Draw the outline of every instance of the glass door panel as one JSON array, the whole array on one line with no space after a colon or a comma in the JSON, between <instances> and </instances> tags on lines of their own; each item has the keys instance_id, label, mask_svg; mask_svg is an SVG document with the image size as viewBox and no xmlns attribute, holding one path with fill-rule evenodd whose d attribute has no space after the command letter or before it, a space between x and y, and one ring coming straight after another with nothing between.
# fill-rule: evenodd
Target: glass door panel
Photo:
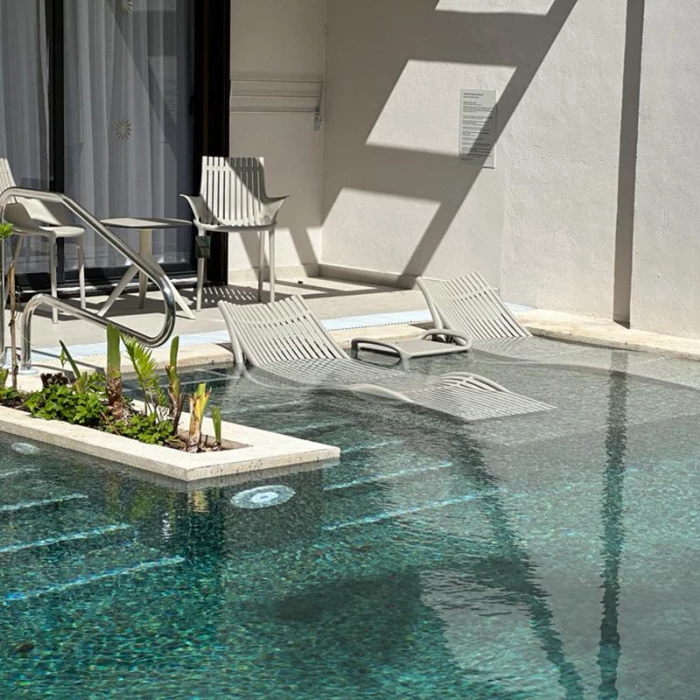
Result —
<instances>
[{"instance_id":1,"label":"glass door panel","mask_svg":"<svg viewBox=\"0 0 700 700\"><path fill-rule=\"evenodd\" d=\"M65 192L100 217L167 217L190 218L189 210L179 194L192 191L193 125L189 107L193 90L193 1L185 0L64 0ZM191 269L193 254L193 238L190 228L154 232L154 254L167 269ZM93 275L118 272L128 261L91 232L86 235L86 266ZM66 269L78 267L74 246L66 246ZM138 232L124 230L121 234L134 247L138 247Z\"/></svg>"},{"instance_id":2,"label":"glass door panel","mask_svg":"<svg viewBox=\"0 0 700 700\"><path fill-rule=\"evenodd\" d=\"M1 0L0 5L0 156L8 158L16 182L19 186L42 189L49 189L49 105L48 88L49 80L45 6L43 0ZM18 269L20 273L28 270L30 266L48 272L48 252L45 241L35 239L26 241Z\"/></svg>"}]
</instances>

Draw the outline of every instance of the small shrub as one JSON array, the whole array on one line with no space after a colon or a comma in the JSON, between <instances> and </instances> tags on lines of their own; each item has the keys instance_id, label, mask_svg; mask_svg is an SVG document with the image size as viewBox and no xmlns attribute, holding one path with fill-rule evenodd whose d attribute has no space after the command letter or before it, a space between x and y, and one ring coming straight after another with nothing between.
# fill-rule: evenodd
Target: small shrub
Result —
<instances>
[{"instance_id":1,"label":"small shrub","mask_svg":"<svg viewBox=\"0 0 700 700\"><path fill-rule=\"evenodd\" d=\"M27 397L25 405L28 411L34 416L49 420L57 420L89 427L98 427L103 422L105 410L105 394L92 392L78 393L72 386L58 383L54 383Z\"/></svg>"},{"instance_id":2,"label":"small shrub","mask_svg":"<svg viewBox=\"0 0 700 700\"><path fill-rule=\"evenodd\" d=\"M173 431L172 424L168 421L159 420L157 414L153 413L147 414L133 413L130 417L128 421L119 421L109 424L106 429L107 432L134 439L147 444L164 445L171 441L175 436Z\"/></svg>"}]
</instances>

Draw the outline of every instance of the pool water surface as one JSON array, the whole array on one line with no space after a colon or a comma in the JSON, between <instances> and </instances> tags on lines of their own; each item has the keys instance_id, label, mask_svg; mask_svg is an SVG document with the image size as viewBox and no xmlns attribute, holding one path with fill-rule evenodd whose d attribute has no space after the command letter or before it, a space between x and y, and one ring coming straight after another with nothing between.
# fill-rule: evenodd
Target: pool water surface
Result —
<instances>
[{"instance_id":1,"label":"pool water surface","mask_svg":"<svg viewBox=\"0 0 700 700\"><path fill-rule=\"evenodd\" d=\"M339 463L184 486L43 446L34 449L8 435L0 436L0 698L279 698L310 699L417 698L462 699L637 698L684 700L700 697L697 652L700 634L700 392L619 373L558 369L492 360L476 355L414 362L412 371L435 373L467 369L485 375L518 392L554 405L555 411L466 425L416 409L337 394L314 394L257 385L223 370L198 371L182 378L189 382L208 381L226 419L341 446Z\"/></svg>"}]
</instances>

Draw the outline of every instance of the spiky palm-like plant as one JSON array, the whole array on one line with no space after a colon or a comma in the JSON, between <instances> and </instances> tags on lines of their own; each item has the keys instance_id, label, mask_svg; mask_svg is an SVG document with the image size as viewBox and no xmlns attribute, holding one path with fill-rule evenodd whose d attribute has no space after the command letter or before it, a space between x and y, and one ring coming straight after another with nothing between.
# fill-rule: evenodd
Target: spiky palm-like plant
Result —
<instances>
[{"instance_id":1,"label":"spiky palm-like plant","mask_svg":"<svg viewBox=\"0 0 700 700\"><path fill-rule=\"evenodd\" d=\"M152 350L146 347L131 337L124 335L122 338L128 355L136 373L144 401L144 412L148 415L152 413L159 414L159 409L166 404L165 397L159 383L157 374L158 364L153 357Z\"/></svg>"},{"instance_id":2,"label":"spiky palm-like plant","mask_svg":"<svg viewBox=\"0 0 700 700\"><path fill-rule=\"evenodd\" d=\"M200 383L197 388L195 394L189 396L190 421L187 448L187 452L197 452L201 443L202 437L202 423L210 395L205 383Z\"/></svg>"},{"instance_id":3,"label":"spiky palm-like plant","mask_svg":"<svg viewBox=\"0 0 700 700\"><path fill-rule=\"evenodd\" d=\"M216 447L221 450L222 447L222 422L221 407L212 407L211 411L213 424L214 428Z\"/></svg>"},{"instance_id":4,"label":"spiky palm-like plant","mask_svg":"<svg viewBox=\"0 0 700 700\"><path fill-rule=\"evenodd\" d=\"M166 368L166 374L168 382L168 414L173 426L173 431L177 433L185 398L181 390L181 386L177 368L177 360L179 348L179 337L174 337L171 343L169 364Z\"/></svg>"}]
</instances>

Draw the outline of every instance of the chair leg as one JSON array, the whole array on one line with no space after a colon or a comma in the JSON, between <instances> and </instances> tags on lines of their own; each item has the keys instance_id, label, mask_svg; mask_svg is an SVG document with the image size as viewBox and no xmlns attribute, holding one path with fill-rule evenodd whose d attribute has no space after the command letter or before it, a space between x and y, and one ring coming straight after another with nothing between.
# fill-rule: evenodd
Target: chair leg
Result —
<instances>
[{"instance_id":1,"label":"chair leg","mask_svg":"<svg viewBox=\"0 0 700 700\"><path fill-rule=\"evenodd\" d=\"M258 231L259 239L259 254L258 277L258 287L257 300L262 303L263 299L264 270L265 262L265 231Z\"/></svg>"},{"instance_id":2,"label":"chair leg","mask_svg":"<svg viewBox=\"0 0 700 700\"><path fill-rule=\"evenodd\" d=\"M49 261L50 271L51 293L52 297L57 298L57 271L56 267L57 263L57 240L54 236L49 239ZM58 324L58 310L56 307L52 307L52 320L54 324Z\"/></svg>"},{"instance_id":3,"label":"chair leg","mask_svg":"<svg viewBox=\"0 0 700 700\"><path fill-rule=\"evenodd\" d=\"M80 294L80 305L82 309L86 309L86 299L85 276L85 261L84 240L84 236L81 235L77 240L78 267Z\"/></svg>"},{"instance_id":4,"label":"chair leg","mask_svg":"<svg viewBox=\"0 0 700 700\"><path fill-rule=\"evenodd\" d=\"M195 307L197 312L201 311L203 295L203 289L206 265L206 260L202 257L198 257L197 264L197 275L196 292ZM198 231L198 235L204 235L203 231Z\"/></svg>"},{"instance_id":5,"label":"chair leg","mask_svg":"<svg viewBox=\"0 0 700 700\"><path fill-rule=\"evenodd\" d=\"M15 266L21 252L21 250L24 240L24 236L19 234L18 234L12 254L12 262ZM5 290L6 288L6 301L10 302L9 301L10 290L6 282ZM1 272L4 274L4 271Z\"/></svg>"},{"instance_id":6,"label":"chair leg","mask_svg":"<svg viewBox=\"0 0 700 700\"><path fill-rule=\"evenodd\" d=\"M269 230L268 238L269 242L269 287L270 291L269 295L271 303L275 301L275 284L276 280L275 269L275 227Z\"/></svg>"}]
</instances>

